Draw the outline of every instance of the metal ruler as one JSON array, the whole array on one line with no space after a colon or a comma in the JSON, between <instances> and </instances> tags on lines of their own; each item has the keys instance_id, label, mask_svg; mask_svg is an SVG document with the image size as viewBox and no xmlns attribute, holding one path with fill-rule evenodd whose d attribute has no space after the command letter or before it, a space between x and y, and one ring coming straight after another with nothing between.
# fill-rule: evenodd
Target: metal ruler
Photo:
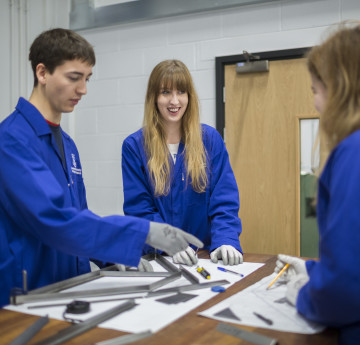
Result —
<instances>
[{"instance_id":1,"label":"metal ruler","mask_svg":"<svg viewBox=\"0 0 360 345\"><path fill-rule=\"evenodd\" d=\"M49 320L48 316L43 316L45 317L42 317L37 320L21 334L10 343L7 345L24 345L28 343L48 322Z\"/></svg>"},{"instance_id":2,"label":"metal ruler","mask_svg":"<svg viewBox=\"0 0 360 345\"><path fill-rule=\"evenodd\" d=\"M152 335L152 331L146 331L144 332L131 334L118 337L108 340L96 343L95 345L122 345L131 343L144 338L148 337Z\"/></svg>"},{"instance_id":3,"label":"metal ruler","mask_svg":"<svg viewBox=\"0 0 360 345\"><path fill-rule=\"evenodd\" d=\"M278 343L276 339L265 336L254 332L250 332L227 324L221 323L219 323L216 328L217 331L242 339L254 344L259 345L275 345Z\"/></svg>"},{"instance_id":4,"label":"metal ruler","mask_svg":"<svg viewBox=\"0 0 360 345\"><path fill-rule=\"evenodd\" d=\"M130 299L124 303L86 320L82 322L68 327L60 331L56 334L45 339L33 345L56 345L61 344L66 341L75 337L95 327L99 324L123 312L131 309L135 307L136 305L135 301Z\"/></svg>"},{"instance_id":5,"label":"metal ruler","mask_svg":"<svg viewBox=\"0 0 360 345\"><path fill-rule=\"evenodd\" d=\"M214 281L210 282L195 284L181 286L153 291L150 291L147 295L147 297L151 297L164 294L181 292L195 290L207 288L214 286L223 285L229 284L229 281L225 280L217 280L219 281Z\"/></svg>"}]
</instances>

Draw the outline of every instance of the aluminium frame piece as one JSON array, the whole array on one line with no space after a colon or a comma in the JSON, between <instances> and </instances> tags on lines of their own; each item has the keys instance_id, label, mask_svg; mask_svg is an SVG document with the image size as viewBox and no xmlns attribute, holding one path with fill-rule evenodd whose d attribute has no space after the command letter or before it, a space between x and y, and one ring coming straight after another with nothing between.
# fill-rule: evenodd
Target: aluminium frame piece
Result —
<instances>
[{"instance_id":1,"label":"aluminium frame piece","mask_svg":"<svg viewBox=\"0 0 360 345\"><path fill-rule=\"evenodd\" d=\"M153 335L153 334L150 330L138 333L134 333L126 335L124 335L114 338L96 343L93 345L122 345L132 343L138 340L140 340L148 337Z\"/></svg>"},{"instance_id":2,"label":"aluminium frame piece","mask_svg":"<svg viewBox=\"0 0 360 345\"><path fill-rule=\"evenodd\" d=\"M143 258L149 261L155 261L159 264L165 269L169 272L178 272L181 270L178 268L169 261L167 260L161 255L154 253L150 253L152 254L148 254L142 257Z\"/></svg>"},{"instance_id":3,"label":"aluminium frame piece","mask_svg":"<svg viewBox=\"0 0 360 345\"><path fill-rule=\"evenodd\" d=\"M185 278L192 284L199 284L199 279L196 277L190 272L181 266L179 264L179 268L178 268L173 264L169 261L165 259L162 255L159 255L155 253L151 253L153 254L148 254L142 257L145 259L149 261L155 260L158 263L169 272L178 272L180 271L184 277Z\"/></svg>"},{"instance_id":4,"label":"aluminium frame piece","mask_svg":"<svg viewBox=\"0 0 360 345\"><path fill-rule=\"evenodd\" d=\"M216 328L216 331L226 334L230 335L239 339L241 339L253 344L260 345L274 345L278 344L278 343L277 339L271 338L255 332L248 331L244 329L240 328L227 324L221 322L220 324L219 322Z\"/></svg>"},{"instance_id":5,"label":"aluminium frame piece","mask_svg":"<svg viewBox=\"0 0 360 345\"><path fill-rule=\"evenodd\" d=\"M127 294L136 293L149 292L160 287L169 283L181 277L181 272L176 272L178 273L173 273L169 276L150 284L128 286L112 288L94 289L78 291L68 292L51 292L39 294L30 294L16 295L11 297L12 301L12 304L18 305L19 304L36 302L51 301L65 299L71 299L93 297L107 296Z\"/></svg>"},{"instance_id":6,"label":"aluminium frame piece","mask_svg":"<svg viewBox=\"0 0 360 345\"><path fill-rule=\"evenodd\" d=\"M170 288L149 291L146 297L152 297L167 294L176 293L180 293L185 291L189 291L207 288L219 285L225 285L231 283L226 280L220 280L202 283L199 283L199 279L190 272L181 266L178 268L167 260L161 255L157 255L156 253L152 253L154 254L149 254L143 257L148 261L155 260L163 267L169 271L176 272L180 272L190 283L190 285L186 285Z\"/></svg>"},{"instance_id":7,"label":"aluminium frame piece","mask_svg":"<svg viewBox=\"0 0 360 345\"><path fill-rule=\"evenodd\" d=\"M38 319L23 332L21 334L8 344L9 345L26 345L43 327L49 322L49 318L47 315Z\"/></svg>"},{"instance_id":8,"label":"aluminium frame piece","mask_svg":"<svg viewBox=\"0 0 360 345\"><path fill-rule=\"evenodd\" d=\"M121 304L103 312L77 324L73 324L59 331L55 334L36 343L33 345L58 345L63 343L99 325L99 324L133 308L137 305L133 299L129 299Z\"/></svg>"},{"instance_id":9,"label":"aluminium frame piece","mask_svg":"<svg viewBox=\"0 0 360 345\"><path fill-rule=\"evenodd\" d=\"M149 292L180 278L182 274L180 270L161 256L157 255L150 255L148 260L155 260L168 271L166 272L142 272L134 270L123 271L119 271L117 265L113 265L99 270L91 272L29 291L25 294L18 294L10 297L10 304L15 305L36 302L89 297L94 297L125 294L132 293ZM115 288L109 288L94 290L89 290L74 292L65 292L61 293L61 291L95 280L104 276L123 277L163 277L165 278L151 284L130 286Z\"/></svg>"},{"instance_id":10,"label":"aluminium frame piece","mask_svg":"<svg viewBox=\"0 0 360 345\"><path fill-rule=\"evenodd\" d=\"M119 271L117 265L112 265L99 270L87 273L71 278L39 288L32 290L27 292L27 294L39 294L51 292L52 293L61 291L81 284L95 280L104 276L121 277L127 277L131 276L142 277L165 277L170 276L172 271L164 272L142 272L135 270Z\"/></svg>"},{"instance_id":11,"label":"aluminium frame piece","mask_svg":"<svg viewBox=\"0 0 360 345\"><path fill-rule=\"evenodd\" d=\"M146 297L152 297L166 294L177 293L188 291L203 289L215 286L219 286L229 284L230 282L226 280L216 280L216 281L194 284L186 285L170 288L162 289L154 291L149 291Z\"/></svg>"},{"instance_id":12,"label":"aluminium frame piece","mask_svg":"<svg viewBox=\"0 0 360 345\"><path fill-rule=\"evenodd\" d=\"M147 297L150 297L159 295L201 289L218 285L224 285L229 283L227 280L213 281L212 282L200 283L197 277L182 267L179 269L162 256L153 254L143 257L150 261L154 260L169 272L142 272L133 270L122 272L118 270L117 265L110 266L100 270L88 273L59 282L40 288L32 290L25 294L12 295L9 302L13 305L28 303L80 298L119 295L134 293L148 293ZM123 276L150 277L166 277L151 284L129 286L113 288L96 289L70 292L61 292L61 291L99 278L105 276L114 276L119 277ZM167 289L155 290L179 278L183 275L191 284Z\"/></svg>"}]
</instances>

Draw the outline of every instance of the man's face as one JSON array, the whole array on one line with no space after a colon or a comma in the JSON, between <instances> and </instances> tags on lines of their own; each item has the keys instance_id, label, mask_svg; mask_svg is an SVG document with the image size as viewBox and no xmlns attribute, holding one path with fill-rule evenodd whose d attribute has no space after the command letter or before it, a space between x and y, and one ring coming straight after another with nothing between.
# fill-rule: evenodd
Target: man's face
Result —
<instances>
[{"instance_id":1,"label":"man's face","mask_svg":"<svg viewBox=\"0 0 360 345\"><path fill-rule=\"evenodd\" d=\"M46 74L45 96L49 105L50 109L47 109L54 115L59 115L62 113L72 112L76 104L80 101L81 97L87 93L87 88L86 84L92 74L92 66L87 63L77 59L75 60L68 60L63 65L57 66L51 75L48 71Z\"/></svg>"}]
</instances>

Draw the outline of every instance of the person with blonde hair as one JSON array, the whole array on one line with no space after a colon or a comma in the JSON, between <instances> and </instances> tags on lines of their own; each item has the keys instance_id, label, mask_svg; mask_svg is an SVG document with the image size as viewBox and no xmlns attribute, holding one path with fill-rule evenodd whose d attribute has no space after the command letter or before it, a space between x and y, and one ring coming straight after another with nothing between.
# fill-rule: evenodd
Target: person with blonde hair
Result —
<instances>
[{"instance_id":1,"label":"person with blonde hair","mask_svg":"<svg viewBox=\"0 0 360 345\"><path fill-rule=\"evenodd\" d=\"M310 260L306 261L292 256L279 255L274 272L279 272L286 263L291 264L284 279L288 281L286 296L289 302L296 306L297 310L309 320L340 329L338 343L342 345L360 344L360 219L359 215L360 205L360 42L360 24L354 25L345 24L322 44L311 49L308 55L307 64L311 75L315 106L320 115L320 127L326 136L327 144L331 152L319 179L317 213L320 237L319 246L319 261Z\"/></svg>"},{"instance_id":2,"label":"person with blonde hair","mask_svg":"<svg viewBox=\"0 0 360 345\"><path fill-rule=\"evenodd\" d=\"M204 248L208 249L213 263L222 258L223 263L232 265L241 263L243 259L239 239L242 228L238 215L239 209L239 195L234 175L230 165L228 154L221 136L214 128L200 123L199 112L199 100L188 68L180 60L165 60L156 65L149 78L146 94L143 127L125 139L122 150L122 166L124 193L124 213L158 222L165 222L189 232L204 242ZM174 262L193 266L197 261L196 252L190 247L172 257ZM148 253L154 250L147 245L143 252Z\"/></svg>"}]
</instances>

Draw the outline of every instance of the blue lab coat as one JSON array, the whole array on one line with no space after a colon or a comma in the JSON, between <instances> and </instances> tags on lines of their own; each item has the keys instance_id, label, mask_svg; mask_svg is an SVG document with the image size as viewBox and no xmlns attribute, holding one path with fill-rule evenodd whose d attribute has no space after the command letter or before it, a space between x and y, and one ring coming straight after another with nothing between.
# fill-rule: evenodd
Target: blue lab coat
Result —
<instances>
[{"instance_id":1,"label":"blue lab coat","mask_svg":"<svg viewBox=\"0 0 360 345\"><path fill-rule=\"evenodd\" d=\"M320 261L307 261L306 266L311 280L300 290L297 301L297 308L299 312L309 319L326 325L340 328L340 335L339 344L360 344L360 131L356 131L339 143L330 155L319 181L317 213L320 237L319 248L319 255Z\"/></svg>"},{"instance_id":2,"label":"blue lab coat","mask_svg":"<svg viewBox=\"0 0 360 345\"><path fill-rule=\"evenodd\" d=\"M184 145L180 141L175 167L169 154L169 162L172 167L170 192L167 196L155 197L153 185L150 181L143 141L143 134L142 129L127 137L123 144L122 151L122 166L124 193L124 214L143 217L152 221L165 222L189 232L204 242L204 248L211 251L222 245L230 245L241 251L239 236L242 230L241 222L238 216L239 208L239 194L235 178L229 161L229 157L222 138L214 128L202 124L203 142L208 155L208 172L209 184L205 192L201 193L194 192L189 181L186 185L186 170L184 160ZM151 251L149 246L145 246L145 253Z\"/></svg>"},{"instance_id":3,"label":"blue lab coat","mask_svg":"<svg viewBox=\"0 0 360 345\"><path fill-rule=\"evenodd\" d=\"M87 209L87 205L80 161L77 149L71 138L62 131L67 170L64 169L55 140L48 125L43 117L34 106L24 99L20 98L15 111L0 124L0 306L9 303L10 288L23 286L22 277L22 270L26 270L28 277L28 288L32 289L60 281L89 271L89 257L109 262L115 262L137 267L148 232L149 222L135 217L113 216L101 218Z\"/></svg>"}]
</instances>

